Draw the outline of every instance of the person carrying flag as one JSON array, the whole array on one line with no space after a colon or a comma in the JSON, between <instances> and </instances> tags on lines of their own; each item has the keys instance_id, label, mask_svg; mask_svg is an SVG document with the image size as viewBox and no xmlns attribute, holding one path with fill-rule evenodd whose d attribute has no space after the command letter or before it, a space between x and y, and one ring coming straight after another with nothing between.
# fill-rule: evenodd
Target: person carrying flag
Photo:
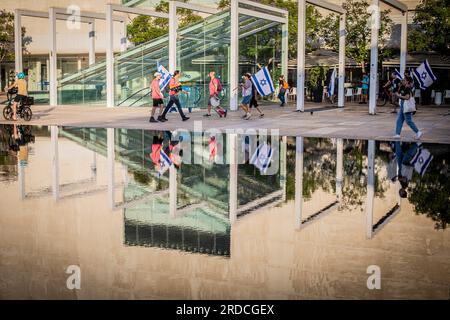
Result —
<instances>
[{"instance_id":1,"label":"person carrying flag","mask_svg":"<svg viewBox=\"0 0 450 320\"><path fill-rule=\"evenodd\" d=\"M255 108L259 113L260 114L260 118L263 118L264 116L264 114L259 107L257 99L257 93L258 95L257 89L254 83L252 81L252 97L249 105L249 109Z\"/></svg>"},{"instance_id":2,"label":"person carrying flag","mask_svg":"<svg viewBox=\"0 0 450 320\"><path fill-rule=\"evenodd\" d=\"M243 83L241 83L242 91L242 95L243 97L241 103L241 108L244 110L245 114L243 118L248 121L251 117L251 114L249 106L250 103L252 98L252 88L251 75L247 72L243 77Z\"/></svg>"},{"instance_id":3,"label":"person carrying flag","mask_svg":"<svg viewBox=\"0 0 450 320\"><path fill-rule=\"evenodd\" d=\"M159 121L161 122L165 122L165 121L161 115L162 115L164 106L163 95L160 88L160 81L162 77L162 75L159 71L154 74L154 79L151 84L151 90L152 94L153 106L151 112L151 116L148 122L155 123ZM159 107L159 114L157 119L156 121L154 117L156 110L157 107Z\"/></svg>"},{"instance_id":4,"label":"person carrying flag","mask_svg":"<svg viewBox=\"0 0 450 320\"><path fill-rule=\"evenodd\" d=\"M227 110L221 108L220 103L219 95L223 88L221 83L219 79L215 76L215 71L210 71L209 75L210 79L209 88L208 111L204 116L206 117L210 117L211 115L211 109L214 103L215 109L215 110L221 118L227 116Z\"/></svg>"},{"instance_id":5,"label":"person carrying flag","mask_svg":"<svg viewBox=\"0 0 450 320\"><path fill-rule=\"evenodd\" d=\"M188 94L188 92L182 89L182 88L181 84L179 80L181 76L181 72L178 70L176 70L173 75L172 79L170 80L169 85L170 90L169 93L170 99L161 117L163 121L167 121L166 115L172 107L175 104L180 115L182 119L182 121L186 121L189 119L183 112L179 98L179 92L181 91L185 93L186 94Z\"/></svg>"}]
</instances>

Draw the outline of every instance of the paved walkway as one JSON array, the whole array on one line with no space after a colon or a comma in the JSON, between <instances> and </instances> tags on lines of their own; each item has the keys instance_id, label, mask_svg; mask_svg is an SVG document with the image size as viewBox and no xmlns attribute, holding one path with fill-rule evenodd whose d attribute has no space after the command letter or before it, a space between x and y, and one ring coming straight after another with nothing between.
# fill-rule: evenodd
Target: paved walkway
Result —
<instances>
[{"instance_id":1,"label":"paved walkway","mask_svg":"<svg viewBox=\"0 0 450 320\"><path fill-rule=\"evenodd\" d=\"M114 108L79 106L61 106L57 107L43 106L33 106L34 115L32 120L26 124L39 125L54 125L84 127L108 127L136 129L148 129L171 130L182 129L193 130L195 121L201 121L202 130L214 128L222 130L231 129L279 129L281 135L298 136L331 137L385 140L392 140L395 126L396 115L390 113L391 109L387 107L379 108L376 115L369 115L367 106L353 104L342 109L336 109L311 112L307 111L321 106L316 104L307 104L305 113L297 113L293 105L282 108L275 106L262 106L266 116L260 120L255 111L253 118L247 121L241 119L242 112L229 112L227 119L221 119L215 114L210 118L203 118L204 110L189 114L191 119L186 122L182 122L177 112L168 115L169 122L152 124L148 122L149 114L149 108L130 108L124 107ZM439 107L427 106L419 109L414 119L419 128L424 131L423 142L450 143L450 107ZM409 141L414 140L414 134L405 124L402 134L402 140ZM0 123L11 123L1 118ZM17 123L26 123L21 120Z\"/></svg>"}]
</instances>

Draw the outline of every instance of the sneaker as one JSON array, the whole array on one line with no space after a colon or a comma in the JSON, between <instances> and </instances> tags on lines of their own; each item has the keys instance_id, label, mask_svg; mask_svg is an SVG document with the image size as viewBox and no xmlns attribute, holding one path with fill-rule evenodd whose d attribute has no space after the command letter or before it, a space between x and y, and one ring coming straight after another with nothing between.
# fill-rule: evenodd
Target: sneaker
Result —
<instances>
[{"instance_id":1,"label":"sneaker","mask_svg":"<svg viewBox=\"0 0 450 320\"><path fill-rule=\"evenodd\" d=\"M415 138L417 139L415 140L421 140L419 139L423 136L423 132L419 131L418 131Z\"/></svg>"},{"instance_id":2,"label":"sneaker","mask_svg":"<svg viewBox=\"0 0 450 320\"><path fill-rule=\"evenodd\" d=\"M184 117L183 116L182 121L186 121L190 119L189 117Z\"/></svg>"},{"instance_id":3,"label":"sneaker","mask_svg":"<svg viewBox=\"0 0 450 320\"><path fill-rule=\"evenodd\" d=\"M243 119L248 120L251 118L251 114L249 113L245 115L247 116Z\"/></svg>"},{"instance_id":4,"label":"sneaker","mask_svg":"<svg viewBox=\"0 0 450 320\"><path fill-rule=\"evenodd\" d=\"M168 120L160 116L158 116L157 120L160 122L165 122Z\"/></svg>"},{"instance_id":5,"label":"sneaker","mask_svg":"<svg viewBox=\"0 0 450 320\"><path fill-rule=\"evenodd\" d=\"M247 116L247 114L245 114L240 118L245 119Z\"/></svg>"},{"instance_id":6,"label":"sneaker","mask_svg":"<svg viewBox=\"0 0 450 320\"><path fill-rule=\"evenodd\" d=\"M401 136L397 134L392 137L395 139L399 139Z\"/></svg>"},{"instance_id":7,"label":"sneaker","mask_svg":"<svg viewBox=\"0 0 450 320\"><path fill-rule=\"evenodd\" d=\"M211 114L204 114L203 117L211 117Z\"/></svg>"},{"instance_id":8,"label":"sneaker","mask_svg":"<svg viewBox=\"0 0 450 320\"><path fill-rule=\"evenodd\" d=\"M264 116L264 114L260 114L260 118L263 118Z\"/></svg>"},{"instance_id":9,"label":"sneaker","mask_svg":"<svg viewBox=\"0 0 450 320\"><path fill-rule=\"evenodd\" d=\"M153 116L151 118L150 116L149 122L152 123L157 123L158 121L157 122Z\"/></svg>"}]
</instances>

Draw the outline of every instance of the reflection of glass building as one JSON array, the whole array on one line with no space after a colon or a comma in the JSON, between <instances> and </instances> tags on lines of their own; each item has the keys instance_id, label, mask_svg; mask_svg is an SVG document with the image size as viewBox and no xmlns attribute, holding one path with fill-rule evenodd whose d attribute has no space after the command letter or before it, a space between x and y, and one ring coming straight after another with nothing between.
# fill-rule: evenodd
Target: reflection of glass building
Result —
<instances>
[{"instance_id":1,"label":"reflection of glass building","mask_svg":"<svg viewBox=\"0 0 450 320\"><path fill-rule=\"evenodd\" d=\"M237 165L229 164L226 159L231 157L230 149L233 143L243 148L246 142L245 136L221 135L220 142L223 147L222 161L209 161L209 146L210 136L205 133L200 139L200 148L195 134L183 134L183 158L188 159L188 152L193 164L182 163L178 169L170 170L160 177L154 166L150 157L154 137L162 132L146 130L114 129L115 162L124 166L124 182L122 200L119 204L114 200L113 206L123 208L125 225L125 244L134 245L168 248L208 254L230 256L231 226L236 219L259 209L275 205L285 200L285 137L280 139L276 136L268 139L277 154L272 158L277 164L276 173L263 175L253 165L244 163ZM59 134L88 148L97 153L108 156L108 129L95 129L61 128ZM201 164L195 164L200 156ZM170 144L166 139L164 146Z\"/></svg>"}]
</instances>

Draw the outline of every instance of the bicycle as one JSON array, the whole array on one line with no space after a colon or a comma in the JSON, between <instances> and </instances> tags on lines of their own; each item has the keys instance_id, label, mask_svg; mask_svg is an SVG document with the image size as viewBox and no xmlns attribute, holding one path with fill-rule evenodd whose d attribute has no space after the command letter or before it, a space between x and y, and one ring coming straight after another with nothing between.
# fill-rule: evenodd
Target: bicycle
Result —
<instances>
[{"instance_id":1,"label":"bicycle","mask_svg":"<svg viewBox=\"0 0 450 320\"><path fill-rule=\"evenodd\" d=\"M26 121L31 121L33 113L30 106L34 104L34 99L31 97L26 97L25 101L21 100L18 104L16 112L16 116L18 116ZM12 105L14 96L17 95L17 88L13 88L7 91L7 95L8 103L3 109L3 117L7 120L12 120L13 116L13 110Z\"/></svg>"}]
</instances>

